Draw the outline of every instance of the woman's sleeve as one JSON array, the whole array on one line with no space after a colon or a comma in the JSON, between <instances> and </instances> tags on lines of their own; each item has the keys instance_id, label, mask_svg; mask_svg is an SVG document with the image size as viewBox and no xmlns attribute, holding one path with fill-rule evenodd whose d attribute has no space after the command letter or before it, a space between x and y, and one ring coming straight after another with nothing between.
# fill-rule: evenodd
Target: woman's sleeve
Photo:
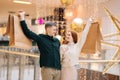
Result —
<instances>
[{"instance_id":1,"label":"woman's sleeve","mask_svg":"<svg viewBox=\"0 0 120 80\"><path fill-rule=\"evenodd\" d=\"M29 38L33 40L37 41L37 40L39 36L33 32L29 30L25 21L25 20L21 21L20 20L20 24L25 35Z\"/></svg>"}]
</instances>

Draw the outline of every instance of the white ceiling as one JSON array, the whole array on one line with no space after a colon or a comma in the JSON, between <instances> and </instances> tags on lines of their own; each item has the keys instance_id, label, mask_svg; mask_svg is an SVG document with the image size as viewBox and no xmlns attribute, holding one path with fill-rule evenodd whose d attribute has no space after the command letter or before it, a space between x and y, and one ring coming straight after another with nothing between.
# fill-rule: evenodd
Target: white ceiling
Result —
<instances>
[{"instance_id":1,"label":"white ceiling","mask_svg":"<svg viewBox=\"0 0 120 80\"><path fill-rule=\"evenodd\" d=\"M10 11L17 12L20 10L24 10L26 13L30 14L30 16L35 18L37 15L37 13L41 15L44 14L42 15L47 14L48 14L48 10L49 12L53 12L52 11L54 7L58 7L62 6L60 2L60 0L29 0L33 3L29 5L21 4L13 3L12 0L0 0L0 11L1 9L0 14L0 22L4 22L7 21L8 12ZM82 6L85 2L88 6L90 3L90 2L94 2L99 3L106 1L109 1L107 0L89 0L89 3L88 0L75 0L74 5L72 6L77 7L78 7L79 4L82 4Z\"/></svg>"},{"instance_id":2,"label":"white ceiling","mask_svg":"<svg viewBox=\"0 0 120 80\"><path fill-rule=\"evenodd\" d=\"M0 14L0 21L6 21L7 15L8 17L8 13L9 11L18 12L20 10L24 10L25 11L31 15L33 16L35 13L35 4L29 5L20 4L16 4L9 0L0 0L0 11L1 9Z\"/></svg>"}]
</instances>

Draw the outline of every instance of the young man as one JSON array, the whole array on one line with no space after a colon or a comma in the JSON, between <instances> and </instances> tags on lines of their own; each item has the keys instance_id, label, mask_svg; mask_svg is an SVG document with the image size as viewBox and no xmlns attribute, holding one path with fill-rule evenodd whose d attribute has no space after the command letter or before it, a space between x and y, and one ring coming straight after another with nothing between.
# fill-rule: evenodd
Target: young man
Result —
<instances>
[{"instance_id":1,"label":"young man","mask_svg":"<svg viewBox=\"0 0 120 80\"><path fill-rule=\"evenodd\" d=\"M29 30L26 24L24 17L25 12L21 12L19 13L20 17L20 24L22 28L25 35L29 38L37 42L37 45L40 51L40 61L39 59L41 70L42 76L42 80L60 80L60 72L61 68L60 59L59 49L60 45L59 40L56 38L52 36L54 36L56 32L56 28L57 28L55 24L55 23L50 22L45 24L45 26L46 34L40 34L38 35L33 32Z\"/></svg>"}]
</instances>

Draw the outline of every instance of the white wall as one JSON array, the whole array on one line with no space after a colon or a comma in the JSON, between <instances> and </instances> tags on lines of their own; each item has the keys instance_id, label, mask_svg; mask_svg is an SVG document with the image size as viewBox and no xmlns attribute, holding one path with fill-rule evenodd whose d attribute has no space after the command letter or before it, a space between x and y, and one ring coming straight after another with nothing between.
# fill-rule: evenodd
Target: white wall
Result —
<instances>
[{"instance_id":1,"label":"white wall","mask_svg":"<svg viewBox=\"0 0 120 80\"><path fill-rule=\"evenodd\" d=\"M102 21L101 28L102 26L102 34L103 36L107 34L114 33L118 32L117 31L113 24L109 18L104 11L102 7L103 6L107 7L111 12L114 16L118 18L119 15L120 17L120 8L119 10L120 6L120 0L110 0L110 1L106 3L102 3L100 7L101 7L99 11L100 14L98 15L101 17ZM103 47L107 49L107 50L105 54L105 59L109 60L110 59L111 59L114 54L116 50L116 48L114 47L105 46ZM119 36L115 36L105 39L104 40L108 42L110 42L115 44L120 45L120 34ZM120 69L119 65L116 65L112 67L108 72L109 73L119 75L120 73ZM120 18L119 19L120 21Z\"/></svg>"},{"instance_id":2,"label":"white wall","mask_svg":"<svg viewBox=\"0 0 120 80\"><path fill-rule=\"evenodd\" d=\"M101 17L106 16L106 12L105 14L103 7L107 7L112 13L113 14L116 16L118 16L119 15L120 17L120 8L119 10L120 6L120 0L111 0L105 3L101 3L99 6L99 16Z\"/></svg>"}]
</instances>

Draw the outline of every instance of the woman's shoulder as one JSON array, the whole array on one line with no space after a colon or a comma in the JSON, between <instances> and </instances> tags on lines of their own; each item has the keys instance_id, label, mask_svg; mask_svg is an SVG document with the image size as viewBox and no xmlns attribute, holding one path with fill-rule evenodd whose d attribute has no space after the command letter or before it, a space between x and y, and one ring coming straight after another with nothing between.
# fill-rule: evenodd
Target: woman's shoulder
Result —
<instances>
[{"instance_id":1,"label":"woman's shoulder","mask_svg":"<svg viewBox=\"0 0 120 80\"><path fill-rule=\"evenodd\" d=\"M65 44L63 44L59 47L64 48L68 46Z\"/></svg>"},{"instance_id":2,"label":"woman's shoulder","mask_svg":"<svg viewBox=\"0 0 120 80\"><path fill-rule=\"evenodd\" d=\"M65 50L68 48L66 44L62 44L60 47L61 51L62 50L66 49Z\"/></svg>"}]
</instances>

